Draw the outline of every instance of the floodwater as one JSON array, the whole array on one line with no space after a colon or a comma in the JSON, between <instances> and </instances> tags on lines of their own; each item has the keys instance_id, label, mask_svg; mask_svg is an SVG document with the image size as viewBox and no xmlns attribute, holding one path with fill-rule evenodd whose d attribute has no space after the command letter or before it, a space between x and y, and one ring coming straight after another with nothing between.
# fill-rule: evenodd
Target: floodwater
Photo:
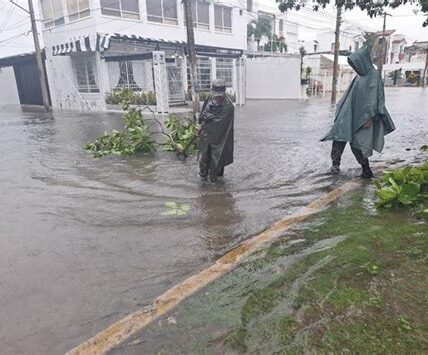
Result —
<instances>
[{"instance_id":1,"label":"floodwater","mask_svg":"<svg viewBox=\"0 0 428 355\"><path fill-rule=\"evenodd\" d=\"M330 164L329 156L330 144L318 142L333 121L329 101L316 99L308 102L286 101L253 101L236 110L235 139L235 164L226 168L224 180L216 184L202 182L198 179L196 156L182 163L169 153L160 152L152 156L117 157L94 159L82 150L82 146L103 132L122 126L119 115L99 114L23 112L12 108L0 108L0 187L1 195L0 214L0 354L59 354L71 349L117 320L151 302L154 298L182 280L206 267L241 241L262 231L278 219L293 212L359 172L349 148L344 152L343 175L338 179L324 175ZM387 90L387 103L398 130L387 137L384 154L375 156L371 161L380 162L401 159L410 161L419 155L418 148L427 143L428 123L428 90L402 88ZM190 210L186 216L164 216L166 201L190 205Z\"/></svg>"}]
</instances>

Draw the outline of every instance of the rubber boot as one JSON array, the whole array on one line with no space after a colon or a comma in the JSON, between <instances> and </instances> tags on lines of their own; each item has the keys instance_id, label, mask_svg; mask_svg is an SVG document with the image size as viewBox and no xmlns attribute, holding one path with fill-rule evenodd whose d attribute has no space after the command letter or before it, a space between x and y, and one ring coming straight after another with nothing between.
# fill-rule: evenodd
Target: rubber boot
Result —
<instances>
[{"instance_id":1,"label":"rubber boot","mask_svg":"<svg viewBox=\"0 0 428 355\"><path fill-rule=\"evenodd\" d=\"M218 168L217 175L219 177L223 177L224 175L224 167L223 167L219 169Z\"/></svg>"},{"instance_id":2,"label":"rubber boot","mask_svg":"<svg viewBox=\"0 0 428 355\"><path fill-rule=\"evenodd\" d=\"M332 175L338 175L340 172L340 165L333 165L330 169L329 174Z\"/></svg>"},{"instance_id":3,"label":"rubber boot","mask_svg":"<svg viewBox=\"0 0 428 355\"><path fill-rule=\"evenodd\" d=\"M362 164L362 175L361 173L360 178L365 179L371 179L373 176L372 170L371 170L369 165L367 164Z\"/></svg>"}]
</instances>

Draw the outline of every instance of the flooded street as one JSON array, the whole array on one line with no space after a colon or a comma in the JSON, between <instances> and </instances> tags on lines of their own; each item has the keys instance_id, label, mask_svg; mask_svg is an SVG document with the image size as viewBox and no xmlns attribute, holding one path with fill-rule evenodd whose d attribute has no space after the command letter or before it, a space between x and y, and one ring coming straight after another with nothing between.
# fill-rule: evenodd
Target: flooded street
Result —
<instances>
[{"instance_id":1,"label":"flooded street","mask_svg":"<svg viewBox=\"0 0 428 355\"><path fill-rule=\"evenodd\" d=\"M122 126L120 116L109 114L56 113L52 115L6 108L0 109L1 158L0 173L1 204L0 233L0 334L1 354L59 354L71 349L115 321L151 302L155 297L189 276L212 264L216 259L245 239L262 231L284 215L290 214L358 173L359 169L349 148L345 150L342 176L338 179L324 175L330 165L330 143L319 143L320 139L333 121L329 100L313 100L308 102L286 101L251 101L236 110L235 133L235 163L225 169L225 178L216 185L199 181L196 156L183 163L169 153L159 152L152 156L115 157L95 159L82 150L82 146L104 132ZM385 153L372 157L373 163L399 159L411 161L419 154L418 147L427 143L428 123L428 93L426 89L401 88L387 90L387 105L398 130L386 138ZM186 216L165 216L165 202L185 203L191 207Z\"/></svg>"}]
</instances>

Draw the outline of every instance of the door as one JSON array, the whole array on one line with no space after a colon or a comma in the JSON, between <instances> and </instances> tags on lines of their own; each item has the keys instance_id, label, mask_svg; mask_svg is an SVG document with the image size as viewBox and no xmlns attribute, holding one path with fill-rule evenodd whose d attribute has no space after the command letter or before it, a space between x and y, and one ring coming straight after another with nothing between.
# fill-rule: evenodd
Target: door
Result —
<instances>
[{"instance_id":1,"label":"door","mask_svg":"<svg viewBox=\"0 0 428 355\"><path fill-rule=\"evenodd\" d=\"M182 59L177 58L173 61L167 61L167 74L168 80L169 100L171 104L185 103L185 95L183 82L182 69Z\"/></svg>"},{"instance_id":2,"label":"door","mask_svg":"<svg viewBox=\"0 0 428 355\"><path fill-rule=\"evenodd\" d=\"M24 105L43 105L42 93L38 74L37 69L36 60L20 63L14 66L14 71L20 99L20 103Z\"/></svg>"}]
</instances>

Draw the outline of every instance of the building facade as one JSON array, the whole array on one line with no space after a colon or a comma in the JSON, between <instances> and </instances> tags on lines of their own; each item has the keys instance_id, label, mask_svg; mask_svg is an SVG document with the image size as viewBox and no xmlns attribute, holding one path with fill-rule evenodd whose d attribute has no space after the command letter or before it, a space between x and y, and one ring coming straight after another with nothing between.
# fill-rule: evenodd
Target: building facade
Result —
<instances>
[{"instance_id":1,"label":"building facade","mask_svg":"<svg viewBox=\"0 0 428 355\"><path fill-rule=\"evenodd\" d=\"M183 2L176 0L39 0L44 27L43 34L46 51L48 77L52 99L52 104L55 109L72 109L102 111L109 108L107 96L122 87L138 92L153 92L156 96L158 112L167 112L170 105L185 103L188 89L187 41ZM240 99L239 82L243 72L242 56L247 45L246 31L248 19L240 1L236 0L211 1L193 0L193 21L197 54L197 87L200 92L208 91L212 80L219 77L225 80L229 89Z\"/></svg>"}]
</instances>

